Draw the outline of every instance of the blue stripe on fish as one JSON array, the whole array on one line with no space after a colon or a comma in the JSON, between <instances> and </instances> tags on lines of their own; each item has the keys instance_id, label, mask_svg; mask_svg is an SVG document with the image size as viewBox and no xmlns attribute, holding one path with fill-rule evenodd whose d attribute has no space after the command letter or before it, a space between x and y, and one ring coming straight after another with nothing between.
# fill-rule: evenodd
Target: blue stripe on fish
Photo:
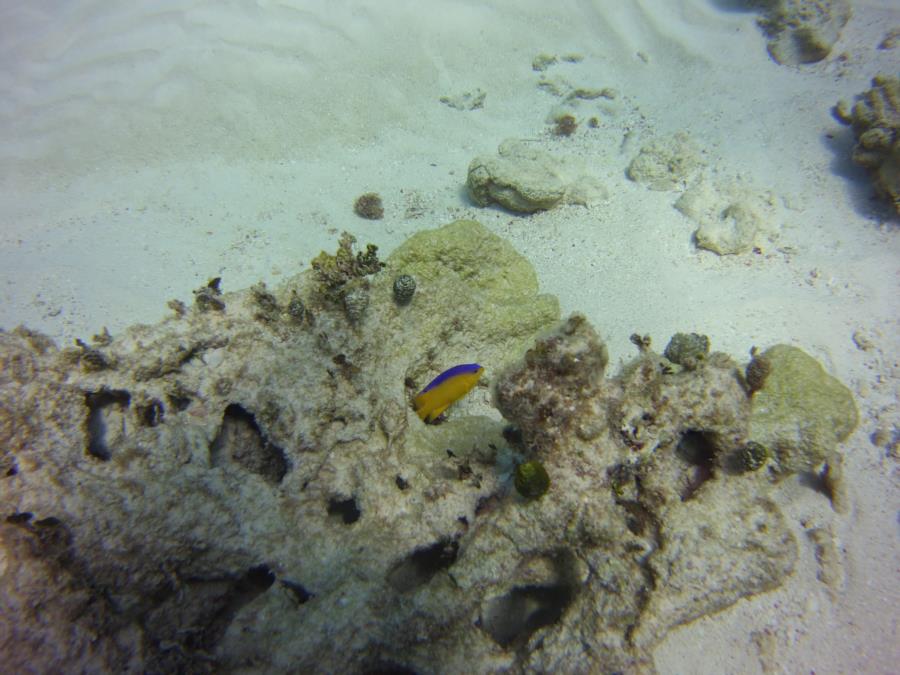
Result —
<instances>
[{"instance_id":1,"label":"blue stripe on fish","mask_svg":"<svg viewBox=\"0 0 900 675\"><path fill-rule=\"evenodd\" d=\"M461 364L448 369L441 373L424 388L418 394L424 393L438 386L444 382L452 378L462 374L474 374L482 367L476 363L471 364Z\"/></svg>"}]
</instances>

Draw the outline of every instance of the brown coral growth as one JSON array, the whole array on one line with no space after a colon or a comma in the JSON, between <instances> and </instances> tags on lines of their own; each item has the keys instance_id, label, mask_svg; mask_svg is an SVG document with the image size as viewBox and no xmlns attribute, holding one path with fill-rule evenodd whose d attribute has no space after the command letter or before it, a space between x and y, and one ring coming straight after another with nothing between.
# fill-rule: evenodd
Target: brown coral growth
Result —
<instances>
[{"instance_id":1,"label":"brown coral growth","mask_svg":"<svg viewBox=\"0 0 900 675\"><path fill-rule=\"evenodd\" d=\"M379 194L372 192L361 195L357 198L354 204L354 212L361 217L370 220L375 220L382 219L384 215L384 210L382 200Z\"/></svg>"}]
</instances>

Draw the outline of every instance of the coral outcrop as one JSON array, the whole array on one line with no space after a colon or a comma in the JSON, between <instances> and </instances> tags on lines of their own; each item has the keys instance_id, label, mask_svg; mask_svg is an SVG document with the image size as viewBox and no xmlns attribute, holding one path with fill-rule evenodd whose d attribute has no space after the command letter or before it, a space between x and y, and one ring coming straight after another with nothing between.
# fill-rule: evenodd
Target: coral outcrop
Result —
<instances>
[{"instance_id":1,"label":"coral outcrop","mask_svg":"<svg viewBox=\"0 0 900 675\"><path fill-rule=\"evenodd\" d=\"M687 189L675 203L675 208L698 226L693 235L696 246L713 252L719 255L739 254L752 250L755 245L762 243L764 236L772 233L775 229L771 224L775 209L775 197L770 193L756 190L738 180L726 179L713 180L703 179Z\"/></svg>"},{"instance_id":2,"label":"coral outcrop","mask_svg":"<svg viewBox=\"0 0 900 675\"><path fill-rule=\"evenodd\" d=\"M442 672L650 672L652 646L672 627L778 585L796 564L796 543L770 493L770 471L732 468L753 430L754 406L742 371L728 356L707 351L683 368L652 352L646 340L637 358L614 377L606 376L607 348L585 318L574 315L559 325L556 299L539 294L534 271L507 243L469 220L412 236L381 265L373 249L357 257L346 237L338 253L276 288L224 293L216 280L216 306L174 304L175 317L66 350L26 328L0 333L0 659L11 672ZM423 425L409 404L415 392L448 365L476 360L485 365L500 418L485 387L476 388L440 425ZM368 285L365 312L350 318L339 300L364 278ZM392 282L401 273L415 276L418 290L411 304L396 306ZM751 397L769 395L780 361L772 358ZM778 459L783 470L806 464Z\"/></svg>"},{"instance_id":3,"label":"coral outcrop","mask_svg":"<svg viewBox=\"0 0 900 675\"><path fill-rule=\"evenodd\" d=\"M768 49L772 59L783 65L799 65L817 62L827 58L852 14L849 0L763 0L760 4L763 9L763 17L758 22L769 38Z\"/></svg>"},{"instance_id":4,"label":"coral outcrop","mask_svg":"<svg viewBox=\"0 0 900 675\"><path fill-rule=\"evenodd\" d=\"M836 117L844 123L852 125L856 143L852 153L852 160L869 171L878 194L892 203L896 211L900 214L900 77L881 74L872 79L872 88L861 94L853 107L846 101L839 102L835 108Z\"/></svg>"},{"instance_id":5,"label":"coral outcrop","mask_svg":"<svg viewBox=\"0 0 900 675\"><path fill-rule=\"evenodd\" d=\"M628 166L627 175L630 179L641 184L650 189L658 191L673 190L683 186L703 165L700 150L685 132L679 132L671 136L653 140L645 144Z\"/></svg>"},{"instance_id":6,"label":"coral outcrop","mask_svg":"<svg viewBox=\"0 0 900 675\"><path fill-rule=\"evenodd\" d=\"M846 501L838 445L847 438L858 424L858 413L850 391L836 379L828 374L816 360L798 348L787 345L776 345L753 357L746 374L753 384L750 437L774 455L774 471L782 474L822 472L835 509L845 511Z\"/></svg>"},{"instance_id":7,"label":"coral outcrop","mask_svg":"<svg viewBox=\"0 0 900 675\"><path fill-rule=\"evenodd\" d=\"M590 175L574 160L557 158L525 140L509 139L499 145L498 154L479 156L472 160L468 168L467 187L472 200L481 207L496 203L513 212L528 213L550 209L561 204L590 205L606 197L606 190L596 178Z\"/></svg>"}]
</instances>

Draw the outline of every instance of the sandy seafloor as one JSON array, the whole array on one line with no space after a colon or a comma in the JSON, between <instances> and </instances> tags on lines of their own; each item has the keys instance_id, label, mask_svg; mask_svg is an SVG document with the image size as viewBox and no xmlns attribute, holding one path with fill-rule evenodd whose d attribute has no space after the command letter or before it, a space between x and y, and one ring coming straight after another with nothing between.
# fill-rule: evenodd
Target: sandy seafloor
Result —
<instances>
[{"instance_id":1,"label":"sandy seafloor","mask_svg":"<svg viewBox=\"0 0 900 675\"><path fill-rule=\"evenodd\" d=\"M855 392L863 420L844 447L851 500L849 514L835 515L825 497L794 479L781 484L778 496L796 532L802 556L785 586L675 630L654 652L661 673L900 673L899 462L870 439L878 428L896 443L898 428L900 222L874 198L865 174L847 160L853 136L829 115L835 101L862 92L876 72L898 73L900 50L876 49L888 29L900 25L897 0L860 0L831 57L814 65L787 68L770 60L753 14L737 0L453 1L449 0L137 1L38 0L0 8L0 327L26 324L66 343L108 327L113 335L134 322L155 322L168 313L167 299L186 299L211 276L222 276L224 290L242 289L260 279L272 284L304 267L320 249L334 250L339 232L345 229L387 254L410 234L463 217L477 219L512 242L535 266L543 291L558 295L564 312L583 311L606 339L614 363L634 356L630 333L650 333L659 349L676 330L706 333L716 348L746 361L750 347L786 342L810 352ZM680 192L654 192L628 180L623 172L642 142L684 130L703 148L707 176L734 177L773 195L777 208L759 252L721 257L692 245L693 224L672 206ZM527 217L476 207L464 192L467 164L508 137L530 138L554 154L579 156L604 181L609 198L589 207L569 206ZM584 87L612 87L618 97L580 102L577 117L599 116L599 129L582 125L572 137L553 137L546 119L560 101L539 87L531 58L539 53L583 55L581 63L559 63L545 73ZM831 528L840 552L837 593L822 584L813 544L803 531L816 524ZM353 215L353 198L369 189L382 193L385 219L367 222ZM486 94L483 109L457 111L438 100L481 88Z\"/></svg>"}]
</instances>

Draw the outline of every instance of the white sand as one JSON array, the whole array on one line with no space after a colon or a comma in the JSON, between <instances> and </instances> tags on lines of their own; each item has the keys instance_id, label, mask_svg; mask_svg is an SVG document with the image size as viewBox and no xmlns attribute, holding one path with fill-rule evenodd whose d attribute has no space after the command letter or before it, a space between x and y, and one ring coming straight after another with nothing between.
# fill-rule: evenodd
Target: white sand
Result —
<instances>
[{"instance_id":1,"label":"white sand","mask_svg":"<svg viewBox=\"0 0 900 675\"><path fill-rule=\"evenodd\" d=\"M462 217L476 218L509 240L536 266L544 290L559 295L564 311L583 310L608 340L614 361L632 357L631 332L650 333L659 349L676 330L706 332L716 348L745 359L750 346L787 342L809 351L855 391L864 420L845 448L853 508L847 515L835 514L824 496L792 480L780 492L802 550L797 570L783 588L676 630L655 652L662 673L887 673L900 671L898 543L898 463L869 440L878 425L897 434L900 236L896 219L874 201L864 174L847 161L851 135L828 114L836 100L863 91L877 71L897 72L900 52L875 49L888 28L900 25L897 0L861 0L835 51L848 57L794 69L771 62L752 14L738 10L739 0L462 1L430 0L139 1L123 3L47 1L0 9L0 272L3 328L23 323L65 341L164 317L168 298L191 299L191 290L219 274L227 291L293 274L345 229L389 252L409 234ZM705 152L707 176L735 175L777 197L771 225L780 234L757 254L721 257L692 247L693 224L672 207L679 192L651 192L624 177L625 167L645 140L684 129ZM535 138L554 154L581 156L607 184L609 200L591 208L567 207L526 218L472 206L462 190L468 162L508 137ZM583 62L552 65L545 74L579 86L615 88L618 99L580 102L578 118L599 115L600 129L581 127L572 138L551 137L545 120L560 100L539 88L530 62L538 52L584 55ZM386 219L370 223L353 216L352 199L372 189L385 197ZM481 87L487 94L483 110L458 111L437 100ZM824 527L836 543L831 563L819 565L807 529ZM872 344L864 351L851 339L856 330ZM837 577L830 588L816 576Z\"/></svg>"}]
</instances>

